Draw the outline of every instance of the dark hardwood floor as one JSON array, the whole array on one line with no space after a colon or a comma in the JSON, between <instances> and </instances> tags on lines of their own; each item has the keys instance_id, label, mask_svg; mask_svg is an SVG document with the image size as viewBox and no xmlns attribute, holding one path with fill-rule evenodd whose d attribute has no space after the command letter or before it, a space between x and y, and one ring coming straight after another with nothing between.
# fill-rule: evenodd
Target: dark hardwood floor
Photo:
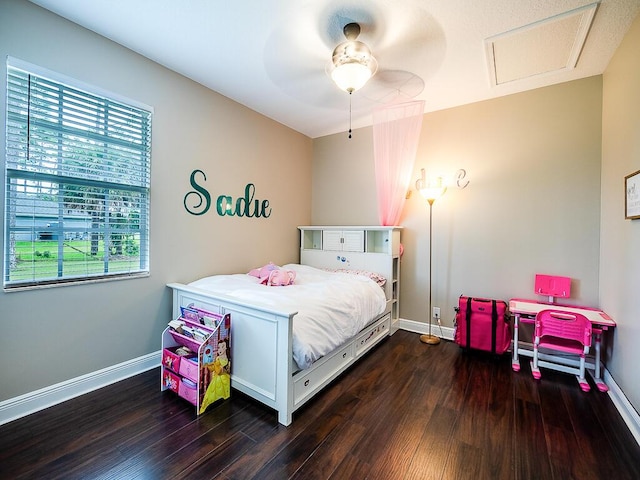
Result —
<instances>
[{"instance_id":1,"label":"dark hardwood floor","mask_svg":"<svg viewBox=\"0 0 640 480\"><path fill-rule=\"evenodd\" d=\"M203 416L195 416L195 408L170 392L160 392L159 368L0 427L0 478L48 479L169 479L418 479L640 479L640 449L607 395L596 390L584 394L571 376L544 370L541 382L533 381L527 364L518 374L511 371L509 356L497 359L480 353L465 353L449 341L432 348L420 343L417 335L399 330L294 415L291 427L278 425L275 412L234 391L231 399L213 406Z\"/></svg>"}]
</instances>

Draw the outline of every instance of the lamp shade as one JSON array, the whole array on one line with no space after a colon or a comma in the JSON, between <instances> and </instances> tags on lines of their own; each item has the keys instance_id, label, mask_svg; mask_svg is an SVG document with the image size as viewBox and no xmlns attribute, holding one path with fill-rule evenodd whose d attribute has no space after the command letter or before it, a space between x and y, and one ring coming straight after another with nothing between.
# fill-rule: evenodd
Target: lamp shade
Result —
<instances>
[{"instance_id":1,"label":"lamp shade","mask_svg":"<svg viewBox=\"0 0 640 480\"><path fill-rule=\"evenodd\" d=\"M421 194L425 199L431 203L442 196L445 192L446 188L441 177L436 177L438 178L431 179L425 182L421 185L419 190Z\"/></svg>"},{"instance_id":2,"label":"lamp shade","mask_svg":"<svg viewBox=\"0 0 640 480\"><path fill-rule=\"evenodd\" d=\"M367 45L362 42L355 40L349 40L338 45L333 52L332 60L331 77L338 87L346 92L351 93L363 87L374 74L377 70L377 62Z\"/></svg>"}]
</instances>

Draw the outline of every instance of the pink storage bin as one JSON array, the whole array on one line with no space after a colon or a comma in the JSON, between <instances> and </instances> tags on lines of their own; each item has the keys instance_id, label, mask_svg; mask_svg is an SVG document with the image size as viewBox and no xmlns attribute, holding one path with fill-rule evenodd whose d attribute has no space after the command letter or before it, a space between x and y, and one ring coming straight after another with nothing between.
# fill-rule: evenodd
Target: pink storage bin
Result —
<instances>
[{"instance_id":1,"label":"pink storage bin","mask_svg":"<svg viewBox=\"0 0 640 480\"><path fill-rule=\"evenodd\" d=\"M169 389L174 392L178 393L181 380L179 376L167 369L163 369L163 375L162 380L164 389Z\"/></svg>"},{"instance_id":2,"label":"pink storage bin","mask_svg":"<svg viewBox=\"0 0 640 480\"><path fill-rule=\"evenodd\" d=\"M166 368L170 369L175 372L179 372L180 369L181 357L175 353L175 349L179 347L172 347L174 348L167 349L167 348L163 349L162 360L162 366Z\"/></svg>"},{"instance_id":3,"label":"pink storage bin","mask_svg":"<svg viewBox=\"0 0 640 480\"><path fill-rule=\"evenodd\" d=\"M197 383L199 377L198 366L198 357L192 357L190 358L184 358L181 360L179 372L182 376L187 378Z\"/></svg>"},{"instance_id":4,"label":"pink storage bin","mask_svg":"<svg viewBox=\"0 0 640 480\"><path fill-rule=\"evenodd\" d=\"M181 380L179 386L178 395L188 401L194 405L197 405L197 384L192 382L188 380Z\"/></svg>"}]
</instances>

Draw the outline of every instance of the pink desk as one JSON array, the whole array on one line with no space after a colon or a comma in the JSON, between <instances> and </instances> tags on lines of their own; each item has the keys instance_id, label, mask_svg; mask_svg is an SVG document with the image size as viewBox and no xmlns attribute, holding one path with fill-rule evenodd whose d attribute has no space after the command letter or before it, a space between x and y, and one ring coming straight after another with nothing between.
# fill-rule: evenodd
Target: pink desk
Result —
<instances>
[{"instance_id":1,"label":"pink desk","mask_svg":"<svg viewBox=\"0 0 640 480\"><path fill-rule=\"evenodd\" d=\"M592 376L597 387L600 391L607 392L608 388L601 377L601 345L602 331L615 327L615 322L603 311L586 307L572 306L539 302L534 300L518 299L511 299L509 303L510 313L514 316L513 349L512 367L514 371L520 371L519 355L533 356L531 342L523 342L519 340L519 322L533 323L538 312L545 309L561 310L585 315L592 322L595 345L594 362L587 362L587 369ZM550 368L569 373L574 373L569 367L579 364L571 359L557 355L547 354L540 354L540 366ZM527 344L528 348L522 348Z\"/></svg>"}]
</instances>

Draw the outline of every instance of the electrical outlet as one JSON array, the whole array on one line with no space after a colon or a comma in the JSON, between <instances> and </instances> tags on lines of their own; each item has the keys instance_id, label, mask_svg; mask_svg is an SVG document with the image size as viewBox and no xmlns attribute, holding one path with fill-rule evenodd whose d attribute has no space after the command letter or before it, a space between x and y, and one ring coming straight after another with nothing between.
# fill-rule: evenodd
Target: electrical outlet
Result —
<instances>
[{"instance_id":1,"label":"electrical outlet","mask_svg":"<svg viewBox=\"0 0 640 480\"><path fill-rule=\"evenodd\" d=\"M440 317L440 307L433 307L433 313L432 311L433 317L434 318L439 319Z\"/></svg>"}]
</instances>

